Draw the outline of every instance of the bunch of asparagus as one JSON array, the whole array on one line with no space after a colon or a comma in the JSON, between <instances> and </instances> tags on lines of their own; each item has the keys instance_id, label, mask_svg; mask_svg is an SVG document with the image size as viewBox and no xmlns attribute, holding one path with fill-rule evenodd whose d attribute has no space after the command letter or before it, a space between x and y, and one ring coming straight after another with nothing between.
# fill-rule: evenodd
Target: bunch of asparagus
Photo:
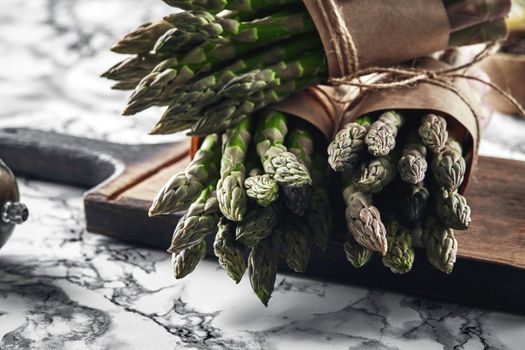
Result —
<instances>
[{"instance_id":1,"label":"bunch of asparagus","mask_svg":"<svg viewBox=\"0 0 525 350\"><path fill-rule=\"evenodd\" d=\"M322 138L308 125L278 112L264 110L255 118L245 118L235 126L222 134L212 134L204 138L199 149L185 171L173 176L159 192L150 209L150 215L155 216L187 210L175 228L169 251L172 255L175 278L182 278L193 271L206 252L205 235L215 235L213 250L221 265L235 282L239 283L247 268L252 288L266 306L274 288L278 257L282 258L293 271L305 272L309 261L311 244L316 244L322 251L326 249L332 225L332 218L326 185L327 159L323 151L325 147Z\"/></svg>"},{"instance_id":2,"label":"bunch of asparagus","mask_svg":"<svg viewBox=\"0 0 525 350\"><path fill-rule=\"evenodd\" d=\"M466 165L459 137L453 137L447 129L447 120L437 114L407 115L417 113L391 110L375 115L364 116L348 124L338 132L328 148L330 166L336 171L341 173L343 194L346 207L345 216L349 233L344 249L348 259L354 267L359 268L365 265L376 251L381 255L383 263L395 273L405 273L411 270L414 259L414 246L421 245L425 248L429 262L443 272L450 273L454 266L458 246L453 230L466 230L471 223L470 209L465 198L458 192L464 179Z\"/></svg>"},{"instance_id":3,"label":"bunch of asparagus","mask_svg":"<svg viewBox=\"0 0 525 350\"><path fill-rule=\"evenodd\" d=\"M132 55L111 68L102 76L117 81L113 88L134 90L124 111L124 115L132 115L152 106L168 106L161 118L151 131L152 134L166 134L190 129L190 134L203 136L224 131L234 126L250 114L311 85L327 79L327 69L323 48L315 27L301 0L163 0L168 4L187 11L171 14L156 22L144 24L124 37L111 49L115 52ZM507 30L504 18L510 8L510 0L443 0L451 27L449 46L458 46L496 40L505 37Z\"/></svg>"}]
</instances>

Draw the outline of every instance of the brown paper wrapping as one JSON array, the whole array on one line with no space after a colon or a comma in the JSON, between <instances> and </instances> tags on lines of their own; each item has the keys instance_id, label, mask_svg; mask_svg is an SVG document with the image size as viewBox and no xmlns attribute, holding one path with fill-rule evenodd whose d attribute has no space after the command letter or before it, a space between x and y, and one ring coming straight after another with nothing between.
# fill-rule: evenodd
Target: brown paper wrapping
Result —
<instances>
[{"instance_id":1,"label":"brown paper wrapping","mask_svg":"<svg viewBox=\"0 0 525 350\"><path fill-rule=\"evenodd\" d=\"M490 77L492 82L511 94L522 106L525 105L525 55L519 55L502 53L498 53L481 62L480 66ZM500 112L511 115L520 115L518 109L498 93L494 91L490 91L486 99L494 109ZM525 38L525 31L512 33L512 37L520 37Z\"/></svg>"},{"instance_id":2,"label":"brown paper wrapping","mask_svg":"<svg viewBox=\"0 0 525 350\"><path fill-rule=\"evenodd\" d=\"M364 1L352 0L303 0L316 26L326 53L330 77L350 76L356 72L351 71L354 60L348 52L349 48L345 40L345 34L349 34L355 46L355 51L360 68L365 68L373 66L387 66L400 63L410 59L446 49L448 45L450 29L448 18L442 0L368 0Z\"/></svg>"},{"instance_id":3,"label":"brown paper wrapping","mask_svg":"<svg viewBox=\"0 0 525 350\"><path fill-rule=\"evenodd\" d=\"M291 114L306 120L319 128L324 134L333 136L339 125L342 126L366 114L391 109L418 110L431 111L447 117L450 132L457 138L463 141L464 153L467 163L465 179L460 189L461 194L465 191L472 173L477 158L479 135L479 127L476 117L477 111L472 109L455 93L443 87L426 82L421 82L415 86L403 88L391 89L369 92L357 102L342 103L337 88L325 87L314 87L305 92L286 100L282 103L272 106L273 109ZM471 101L477 101L473 96L474 92L465 80L456 79L453 84ZM447 64L431 59L422 59L417 67L427 69L436 69L445 68ZM319 123L318 119L334 121L332 125L323 129L318 125L325 125L325 122ZM326 108L325 96L331 95L331 106ZM319 112L320 119L315 113Z\"/></svg>"}]
</instances>

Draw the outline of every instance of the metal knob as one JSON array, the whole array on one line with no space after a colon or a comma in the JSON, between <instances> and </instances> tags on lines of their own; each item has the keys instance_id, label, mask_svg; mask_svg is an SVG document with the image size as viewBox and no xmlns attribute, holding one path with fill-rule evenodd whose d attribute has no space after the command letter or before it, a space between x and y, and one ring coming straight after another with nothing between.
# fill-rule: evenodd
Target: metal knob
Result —
<instances>
[{"instance_id":1,"label":"metal knob","mask_svg":"<svg viewBox=\"0 0 525 350\"><path fill-rule=\"evenodd\" d=\"M5 163L0 160L0 248L4 245L11 235L16 225L22 223L27 220L29 212L26 206L19 202L20 197L16 180L13 173Z\"/></svg>"},{"instance_id":2,"label":"metal knob","mask_svg":"<svg viewBox=\"0 0 525 350\"><path fill-rule=\"evenodd\" d=\"M29 213L28 209L24 204L17 202L6 202L3 207L1 213L1 218L4 223L20 224L26 221L28 217Z\"/></svg>"}]
</instances>

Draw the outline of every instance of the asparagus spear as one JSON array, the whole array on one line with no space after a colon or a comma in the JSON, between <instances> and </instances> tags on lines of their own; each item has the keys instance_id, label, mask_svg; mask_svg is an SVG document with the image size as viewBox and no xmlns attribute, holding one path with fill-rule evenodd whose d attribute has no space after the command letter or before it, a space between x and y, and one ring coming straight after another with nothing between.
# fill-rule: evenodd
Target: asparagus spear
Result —
<instances>
[{"instance_id":1,"label":"asparagus spear","mask_svg":"<svg viewBox=\"0 0 525 350\"><path fill-rule=\"evenodd\" d=\"M273 179L282 186L287 187L297 187L310 186L312 182L308 171L304 165L300 163L295 155L287 150L283 143L285 137L287 133L286 119L285 115L279 112L267 111L260 117L255 136L256 150L260 158L266 173L272 175Z\"/></svg>"},{"instance_id":2,"label":"asparagus spear","mask_svg":"<svg viewBox=\"0 0 525 350\"><path fill-rule=\"evenodd\" d=\"M420 221L423 217L429 196L429 191L424 187L424 183L420 183L415 185L409 185L403 194L402 200L401 211L403 218L410 224L415 224Z\"/></svg>"},{"instance_id":3,"label":"asparagus spear","mask_svg":"<svg viewBox=\"0 0 525 350\"><path fill-rule=\"evenodd\" d=\"M256 175L252 175L245 180L245 184L247 196L255 200L257 204L265 207L275 202L279 195L279 190L277 182L273 179L271 175L265 174L260 174Z\"/></svg>"},{"instance_id":4,"label":"asparagus spear","mask_svg":"<svg viewBox=\"0 0 525 350\"><path fill-rule=\"evenodd\" d=\"M154 68L156 64L158 64L163 57L149 53L131 56L113 66L101 75L102 77L118 81L125 81L131 84L132 88Z\"/></svg>"},{"instance_id":5,"label":"asparagus spear","mask_svg":"<svg viewBox=\"0 0 525 350\"><path fill-rule=\"evenodd\" d=\"M426 250L428 261L438 269L448 274L452 272L456 259L458 244L456 239L455 239L453 230L442 227L433 217L429 217L426 222L423 230L422 241Z\"/></svg>"},{"instance_id":6,"label":"asparagus spear","mask_svg":"<svg viewBox=\"0 0 525 350\"><path fill-rule=\"evenodd\" d=\"M214 252L218 260L221 267L225 269L229 276L237 283L239 283L246 269L246 263L244 257L244 246L235 241L234 224L223 218L221 218L218 224L218 229L214 243Z\"/></svg>"},{"instance_id":7,"label":"asparagus spear","mask_svg":"<svg viewBox=\"0 0 525 350\"><path fill-rule=\"evenodd\" d=\"M239 76L231 80L219 91L219 95L226 97L239 98L270 87L279 86L281 81L287 81L300 78L306 76L317 76L323 74L326 70L325 56L322 52L314 51L292 60L285 61L281 61L263 70L257 69Z\"/></svg>"},{"instance_id":8,"label":"asparagus spear","mask_svg":"<svg viewBox=\"0 0 525 350\"><path fill-rule=\"evenodd\" d=\"M194 158L184 171L173 176L163 187L154 199L149 212L149 216L154 216L168 214L187 209L190 205L199 195L202 191L213 179L218 177L218 169L221 155L217 135L210 135L205 138L196 154Z\"/></svg>"},{"instance_id":9,"label":"asparagus spear","mask_svg":"<svg viewBox=\"0 0 525 350\"><path fill-rule=\"evenodd\" d=\"M444 149L433 159L432 166L432 171L434 178L438 185L449 191L456 191L461 185L463 181L466 169L466 164L462 154L462 150L460 144L450 137Z\"/></svg>"},{"instance_id":10,"label":"asparagus spear","mask_svg":"<svg viewBox=\"0 0 525 350\"><path fill-rule=\"evenodd\" d=\"M206 253L206 243L204 240L200 240L200 241L176 254L172 254L172 264L174 272L176 279L181 279L189 274L194 271L199 262L203 259Z\"/></svg>"},{"instance_id":11,"label":"asparagus spear","mask_svg":"<svg viewBox=\"0 0 525 350\"><path fill-rule=\"evenodd\" d=\"M344 249L347 259L354 267L358 269L364 266L369 262L373 255L373 251L365 247L360 244L351 236L344 242Z\"/></svg>"},{"instance_id":12,"label":"asparagus spear","mask_svg":"<svg viewBox=\"0 0 525 350\"><path fill-rule=\"evenodd\" d=\"M332 230L332 215L326 177L327 164L326 160L317 149L313 156L311 175L313 182L313 187L309 205L305 217L311 233L313 242L323 251L325 251L327 247L329 237Z\"/></svg>"},{"instance_id":13,"label":"asparagus spear","mask_svg":"<svg viewBox=\"0 0 525 350\"><path fill-rule=\"evenodd\" d=\"M253 290L264 305L267 306L269 300L273 291L276 277L277 267L277 263L272 240L270 239L265 239L260 242L254 247L253 247L248 259L249 272L251 285Z\"/></svg>"},{"instance_id":14,"label":"asparagus spear","mask_svg":"<svg viewBox=\"0 0 525 350\"><path fill-rule=\"evenodd\" d=\"M426 147L418 142L410 142L403 148L402 155L398 162L397 167L400 176L402 180L410 184L417 184L423 181L425 177L425 175L428 165L425 158L426 156Z\"/></svg>"},{"instance_id":15,"label":"asparagus spear","mask_svg":"<svg viewBox=\"0 0 525 350\"><path fill-rule=\"evenodd\" d=\"M411 271L414 260L414 251L412 247L412 237L410 231L403 227L401 227L397 221L393 220L387 226L388 236L387 234L388 249L387 253L382 259L383 264L390 269L393 273L404 274Z\"/></svg>"},{"instance_id":16,"label":"asparagus spear","mask_svg":"<svg viewBox=\"0 0 525 350\"><path fill-rule=\"evenodd\" d=\"M353 182L351 173L344 173L342 177L343 191L343 195L346 205L345 217L347 222L348 229L358 243L363 246L374 251L378 251L383 255L387 254L388 244L386 238L386 228L382 222L379 210L373 206L370 197L362 193L357 191Z\"/></svg>"},{"instance_id":17,"label":"asparagus spear","mask_svg":"<svg viewBox=\"0 0 525 350\"><path fill-rule=\"evenodd\" d=\"M319 77L306 77L289 81L284 84L277 87L261 91L248 96L243 100L226 100L224 105L220 105L217 110L215 106L209 107L207 112L192 127L190 135L205 135L215 132L220 132L231 127L250 114L272 104L279 102L284 98L311 85L319 82Z\"/></svg>"},{"instance_id":18,"label":"asparagus spear","mask_svg":"<svg viewBox=\"0 0 525 350\"><path fill-rule=\"evenodd\" d=\"M205 235L215 233L217 229L217 225L219 218L218 214L219 210L217 201L214 190L216 184L212 184L205 188L197 199L190 207L185 215L181 217L175 229L172 239L171 245L167 252L177 254L197 243L203 239Z\"/></svg>"},{"instance_id":19,"label":"asparagus spear","mask_svg":"<svg viewBox=\"0 0 525 350\"><path fill-rule=\"evenodd\" d=\"M248 54L256 49L280 40L296 35L315 31L315 27L307 13L296 14L280 13L268 17L263 20L252 22L249 29L245 29L237 34L214 41L208 41L194 48L179 58L172 59L163 65L164 70L160 73L154 72L143 79L131 96L124 114L131 114L136 110L132 107L141 100L148 99L157 99L162 96L165 85L183 84L200 73L209 71L218 65L234 59L242 55Z\"/></svg>"},{"instance_id":20,"label":"asparagus spear","mask_svg":"<svg viewBox=\"0 0 525 350\"><path fill-rule=\"evenodd\" d=\"M246 193L244 188L245 172L244 162L251 137L250 129L251 127L251 118L246 118L234 128L227 131L223 134L223 148L220 171L221 175L217 185L217 197L222 214L228 219L234 221L242 221L246 211L247 203Z\"/></svg>"},{"instance_id":21,"label":"asparagus spear","mask_svg":"<svg viewBox=\"0 0 525 350\"><path fill-rule=\"evenodd\" d=\"M249 56L237 59L235 62L224 68L217 71L213 71L193 83L177 88L172 81L165 81L165 86L161 87L162 91L159 98L146 101L142 98L137 104L146 108L154 103L161 105L170 104L170 113L174 116L185 115L192 113L198 114L203 107L210 105L218 101L219 97L218 93L227 82L237 76L255 69L262 69L282 60L287 61L297 56L310 50L320 50L322 46L319 40L312 40L311 35L303 34L282 43L282 45L276 46ZM159 64L154 71L159 75L164 69L168 69L169 64Z\"/></svg>"},{"instance_id":22,"label":"asparagus spear","mask_svg":"<svg viewBox=\"0 0 525 350\"><path fill-rule=\"evenodd\" d=\"M459 230L467 230L471 221L471 210L467 202L465 197L456 192L449 192L443 189L437 194L436 212L444 225L444 226Z\"/></svg>"},{"instance_id":23,"label":"asparagus spear","mask_svg":"<svg viewBox=\"0 0 525 350\"><path fill-rule=\"evenodd\" d=\"M154 48L153 47L157 39L168 30L172 28L171 24L163 20L153 23L145 23L133 31L127 34L114 45L111 49L114 52L122 54L140 54L147 53Z\"/></svg>"},{"instance_id":24,"label":"asparagus spear","mask_svg":"<svg viewBox=\"0 0 525 350\"><path fill-rule=\"evenodd\" d=\"M371 193L376 194L382 191L384 187L388 185L395 177L396 173L394 156L389 155L378 158L375 158L366 164L362 164L357 182L356 184L359 191L366 193Z\"/></svg>"},{"instance_id":25,"label":"asparagus spear","mask_svg":"<svg viewBox=\"0 0 525 350\"><path fill-rule=\"evenodd\" d=\"M170 106L162 116L160 123L173 119L184 120L189 119L199 122L192 132L196 133L205 134L211 131L207 125L217 129L217 125L221 125L220 121L230 120L236 116L250 113L262 107L267 103L261 104L269 93L271 97L277 94L270 102L274 102L298 90L303 86L308 86L318 75L320 62L325 60L320 54L307 54L300 58L288 61L282 61L263 71L257 70L232 79L218 92L210 92L215 98L210 96L206 97L207 101L200 101L196 104L195 109L189 109L191 105L181 109L181 105L176 103ZM267 75L268 81L259 80L258 73ZM300 79L306 81L302 85L294 82ZM227 95L221 100L217 99L222 95ZM255 84L250 83L251 79L255 79ZM281 81L287 82L281 85Z\"/></svg>"},{"instance_id":26,"label":"asparagus spear","mask_svg":"<svg viewBox=\"0 0 525 350\"><path fill-rule=\"evenodd\" d=\"M358 119L354 122L346 124L336 135L328 147L328 161L333 170L340 172L349 171L354 170L357 166L365 146L364 140L370 126L371 121L370 118L365 116Z\"/></svg>"},{"instance_id":27,"label":"asparagus spear","mask_svg":"<svg viewBox=\"0 0 525 350\"><path fill-rule=\"evenodd\" d=\"M368 151L376 157L385 156L391 152L394 148L396 143L396 137L399 129L403 123L404 119L401 114L395 111L388 111L381 114L377 121L372 124L365 137L365 142L368 148Z\"/></svg>"},{"instance_id":28,"label":"asparagus spear","mask_svg":"<svg viewBox=\"0 0 525 350\"><path fill-rule=\"evenodd\" d=\"M157 40L153 49L156 53L175 54L189 50L207 40L217 38L225 31L230 30L232 25L235 25L236 20L227 19L213 15L205 11L194 10L192 11L184 11L179 13L168 15L163 19L174 27L169 29Z\"/></svg>"},{"instance_id":29,"label":"asparagus spear","mask_svg":"<svg viewBox=\"0 0 525 350\"><path fill-rule=\"evenodd\" d=\"M118 81L111 86L111 89L116 90L133 90L138 82L137 80L131 79L129 80L124 80Z\"/></svg>"},{"instance_id":30,"label":"asparagus spear","mask_svg":"<svg viewBox=\"0 0 525 350\"><path fill-rule=\"evenodd\" d=\"M306 129L298 128L294 128L288 136L286 146L288 147L288 151L296 156L298 161L305 166L306 169L310 169L312 162L312 155L314 147L312 135ZM303 216L308 206L309 201L309 197L311 193L311 186L301 186L299 187L285 187L284 192L285 196L284 200L286 207L299 216Z\"/></svg>"},{"instance_id":31,"label":"asparagus spear","mask_svg":"<svg viewBox=\"0 0 525 350\"><path fill-rule=\"evenodd\" d=\"M275 209L271 206L264 207L258 206L253 206L248 211L243 221L237 223L236 230L236 240L247 246L254 247L262 240L270 236L274 228L278 222L278 216Z\"/></svg>"},{"instance_id":32,"label":"asparagus spear","mask_svg":"<svg viewBox=\"0 0 525 350\"><path fill-rule=\"evenodd\" d=\"M446 120L442 117L431 113L424 116L418 131L422 141L427 148L436 154L440 152L444 147L448 139L447 125Z\"/></svg>"},{"instance_id":33,"label":"asparagus spear","mask_svg":"<svg viewBox=\"0 0 525 350\"><path fill-rule=\"evenodd\" d=\"M306 270L310 257L310 250L306 236L290 221L283 221L276 229L275 233L279 240L281 253L290 268L296 272L303 272Z\"/></svg>"}]
</instances>

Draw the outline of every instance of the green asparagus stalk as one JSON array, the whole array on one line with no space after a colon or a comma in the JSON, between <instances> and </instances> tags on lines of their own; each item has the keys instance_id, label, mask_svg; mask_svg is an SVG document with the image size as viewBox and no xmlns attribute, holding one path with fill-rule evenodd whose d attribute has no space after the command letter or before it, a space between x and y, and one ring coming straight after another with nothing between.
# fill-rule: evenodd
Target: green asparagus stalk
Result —
<instances>
[{"instance_id":1,"label":"green asparagus stalk","mask_svg":"<svg viewBox=\"0 0 525 350\"><path fill-rule=\"evenodd\" d=\"M444 226L458 230L467 230L471 221L471 210L465 197L456 192L449 192L443 189L437 194L436 212L439 218L441 219Z\"/></svg>"},{"instance_id":2,"label":"green asparagus stalk","mask_svg":"<svg viewBox=\"0 0 525 350\"><path fill-rule=\"evenodd\" d=\"M163 19L174 27L167 31L157 40L153 49L156 53L173 54L177 54L191 49L207 40L218 38L223 32L231 29L231 26L235 26L237 21L215 16L205 11L193 10L195 11L186 11L169 15Z\"/></svg>"},{"instance_id":3,"label":"green asparagus stalk","mask_svg":"<svg viewBox=\"0 0 525 350\"><path fill-rule=\"evenodd\" d=\"M295 155L287 150L283 143L287 132L286 119L285 115L279 112L267 111L260 116L255 137L256 147L256 151L260 158L266 173L271 175L276 182L285 187L297 187L310 186L312 182L308 171L304 165L300 163Z\"/></svg>"},{"instance_id":4,"label":"green asparagus stalk","mask_svg":"<svg viewBox=\"0 0 525 350\"><path fill-rule=\"evenodd\" d=\"M277 258L274 249L272 239L265 239L260 242L254 247L253 247L248 259L249 272L251 285L253 290L264 305L267 306L272 293L274 289L274 285L277 271Z\"/></svg>"},{"instance_id":5,"label":"green asparagus stalk","mask_svg":"<svg viewBox=\"0 0 525 350\"><path fill-rule=\"evenodd\" d=\"M424 180L428 165L426 159L426 149L424 145L418 142L410 142L403 148L402 155L397 164L397 169L402 180L410 184L418 184Z\"/></svg>"},{"instance_id":6,"label":"green asparagus stalk","mask_svg":"<svg viewBox=\"0 0 525 350\"><path fill-rule=\"evenodd\" d=\"M364 140L370 126L371 120L370 118L365 116L360 118L354 122L346 124L336 135L328 147L328 161L333 170L340 172L352 171L356 168L360 160L362 154L365 148L365 144Z\"/></svg>"},{"instance_id":7,"label":"green asparagus stalk","mask_svg":"<svg viewBox=\"0 0 525 350\"><path fill-rule=\"evenodd\" d=\"M462 150L460 144L451 138L450 137L445 147L432 161L432 172L435 180L439 186L444 188L449 191L455 191L459 189L463 181L466 169L466 163L462 155Z\"/></svg>"},{"instance_id":8,"label":"green asparagus stalk","mask_svg":"<svg viewBox=\"0 0 525 350\"><path fill-rule=\"evenodd\" d=\"M239 98L262 90L280 85L280 81L287 81L307 76L318 76L325 73L326 69L325 57L324 54L318 51L306 53L306 54L293 60L285 61L281 61L263 70L257 69L239 76L231 80L219 91L219 95L224 97Z\"/></svg>"},{"instance_id":9,"label":"green asparagus stalk","mask_svg":"<svg viewBox=\"0 0 525 350\"><path fill-rule=\"evenodd\" d=\"M363 246L356 241L352 235L344 242L344 249L346 256L347 260L357 269L361 268L369 262L373 255L373 251Z\"/></svg>"},{"instance_id":10,"label":"green asparagus stalk","mask_svg":"<svg viewBox=\"0 0 525 350\"><path fill-rule=\"evenodd\" d=\"M172 254L172 264L174 272L176 279L181 279L189 274L194 271L199 262L203 259L206 253L206 243L204 240L200 240L199 242L191 246L176 254Z\"/></svg>"},{"instance_id":11,"label":"green asparagus stalk","mask_svg":"<svg viewBox=\"0 0 525 350\"><path fill-rule=\"evenodd\" d=\"M412 247L412 237L410 231L405 228L400 226L398 222L394 220L387 225L388 236L387 234L388 250L386 254L382 259L383 264L390 269L393 273L404 274L411 271L414 260L414 251Z\"/></svg>"},{"instance_id":12,"label":"green asparagus stalk","mask_svg":"<svg viewBox=\"0 0 525 350\"><path fill-rule=\"evenodd\" d=\"M456 259L458 244L456 239L455 239L453 230L441 226L434 218L430 217L426 222L423 230L422 241L426 251L429 262L438 269L448 274L452 272Z\"/></svg>"},{"instance_id":13,"label":"green asparagus stalk","mask_svg":"<svg viewBox=\"0 0 525 350\"><path fill-rule=\"evenodd\" d=\"M190 205L199 195L208 184L218 177L221 153L217 135L210 135L205 138L196 154L194 158L184 171L173 176L163 187L154 199L149 212L149 216L154 216L174 213L183 210L187 209Z\"/></svg>"},{"instance_id":14,"label":"green asparagus stalk","mask_svg":"<svg viewBox=\"0 0 525 350\"><path fill-rule=\"evenodd\" d=\"M161 56L147 53L148 54L134 55L120 62L113 66L100 76L112 80L129 82L132 86L132 88L154 68L161 60Z\"/></svg>"},{"instance_id":15,"label":"green asparagus stalk","mask_svg":"<svg viewBox=\"0 0 525 350\"><path fill-rule=\"evenodd\" d=\"M137 80L131 79L129 80L124 80L118 81L111 86L111 89L116 90L133 90L138 82Z\"/></svg>"},{"instance_id":16,"label":"green asparagus stalk","mask_svg":"<svg viewBox=\"0 0 525 350\"><path fill-rule=\"evenodd\" d=\"M256 175L253 175L247 178L245 181L246 192L248 197L254 199L257 204L265 207L275 202L279 196L279 190L277 182L273 179L271 175L265 174L260 174Z\"/></svg>"},{"instance_id":17,"label":"green asparagus stalk","mask_svg":"<svg viewBox=\"0 0 525 350\"><path fill-rule=\"evenodd\" d=\"M286 144L289 152L295 155L300 163L304 165L306 169L310 169L312 164L312 156L314 145L312 135L306 129L300 128L294 128L287 137ZM308 206L311 192L311 186L302 186L300 187L286 187L283 189L285 196L284 200L286 207L299 216L303 216Z\"/></svg>"},{"instance_id":18,"label":"green asparagus stalk","mask_svg":"<svg viewBox=\"0 0 525 350\"><path fill-rule=\"evenodd\" d=\"M256 49L280 40L286 39L292 36L315 31L315 27L308 14L304 13L297 14L281 13L270 16L263 20L251 23L251 28L242 31L235 35L216 41L208 41L194 48L179 58L174 58L162 65L164 69L161 73L154 72L143 79L131 96L124 114L133 114L135 105L142 100L154 100L162 97L165 86L175 86L186 82L193 78L200 73L209 71L218 65L232 60L242 55L248 54Z\"/></svg>"},{"instance_id":19,"label":"green asparagus stalk","mask_svg":"<svg viewBox=\"0 0 525 350\"><path fill-rule=\"evenodd\" d=\"M387 253L388 245L386 238L386 228L382 222L379 210L373 206L370 196L357 191L352 180L353 175L350 173L343 173L342 179L343 191L343 196L346 206L345 216L348 228L357 242L361 245L371 250L380 252L383 256Z\"/></svg>"},{"instance_id":20,"label":"green asparagus stalk","mask_svg":"<svg viewBox=\"0 0 525 350\"><path fill-rule=\"evenodd\" d=\"M396 144L396 138L399 129L402 125L404 121L403 117L399 112L393 111L388 111L381 114L377 121L372 124L365 137L365 142L370 153L377 157L386 156L393 150Z\"/></svg>"},{"instance_id":21,"label":"green asparagus stalk","mask_svg":"<svg viewBox=\"0 0 525 350\"><path fill-rule=\"evenodd\" d=\"M276 228L275 233L277 235L280 245L281 254L286 261L289 267L296 272L305 272L310 258L310 250L307 238L292 222L288 221L283 222Z\"/></svg>"},{"instance_id":22,"label":"green asparagus stalk","mask_svg":"<svg viewBox=\"0 0 525 350\"><path fill-rule=\"evenodd\" d=\"M243 276L247 266L244 256L244 246L235 241L234 224L223 218L221 218L218 224L218 229L214 243L214 252L221 267L225 269L228 275L237 283L239 283Z\"/></svg>"},{"instance_id":23,"label":"green asparagus stalk","mask_svg":"<svg viewBox=\"0 0 525 350\"><path fill-rule=\"evenodd\" d=\"M300 91L313 84L320 82L319 77L306 77L289 81L273 89L272 88L258 92L248 96L243 100L236 101L226 100L225 106L219 106L217 111L216 106L211 106L205 114L192 127L190 135L206 135L210 133L223 131L235 125L249 114L275 103L296 92Z\"/></svg>"},{"instance_id":24,"label":"green asparagus stalk","mask_svg":"<svg viewBox=\"0 0 525 350\"><path fill-rule=\"evenodd\" d=\"M247 208L247 199L244 187L245 175L246 170L244 166L244 162L251 137L250 129L251 127L251 118L246 118L234 128L227 131L223 134L223 148L220 171L221 175L217 185L217 197L222 214L228 219L234 221L242 221Z\"/></svg>"},{"instance_id":25,"label":"green asparagus stalk","mask_svg":"<svg viewBox=\"0 0 525 350\"><path fill-rule=\"evenodd\" d=\"M127 34L114 45L111 49L114 52L122 54L140 54L147 53L152 50L156 40L160 37L167 31L172 28L172 25L163 20L159 21L159 22L143 24L133 31Z\"/></svg>"},{"instance_id":26,"label":"green asparagus stalk","mask_svg":"<svg viewBox=\"0 0 525 350\"><path fill-rule=\"evenodd\" d=\"M309 205L305 217L311 232L313 242L323 251L325 251L327 247L329 237L332 231L332 213L326 178L327 162L318 150L313 155L311 174L313 182L313 187Z\"/></svg>"},{"instance_id":27,"label":"green asparagus stalk","mask_svg":"<svg viewBox=\"0 0 525 350\"><path fill-rule=\"evenodd\" d=\"M403 217L407 223L411 224L415 224L420 221L423 217L428 200L429 196L429 191L424 187L424 183L420 183L415 185L409 185L403 194L402 200L401 211Z\"/></svg>"},{"instance_id":28,"label":"green asparagus stalk","mask_svg":"<svg viewBox=\"0 0 525 350\"><path fill-rule=\"evenodd\" d=\"M365 193L371 193L376 194L382 191L384 187L394 180L396 174L395 159L394 155L388 155L382 157L373 159L367 163L362 165L359 173L359 177L356 184L359 191Z\"/></svg>"},{"instance_id":29,"label":"green asparagus stalk","mask_svg":"<svg viewBox=\"0 0 525 350\"><path fill-rule=\"evenodd\" d=\"M219 218L219 209L217 200L214 192L215 184L211 184L205 189L202 192L198 198L189 208L186 214L180 218L173 235L171 245L167 252L177 254L197 243L203 239L207 234L214 234L217 230L217 225Z\"/></svg>"},{"instance_id":30,"label":"green asparagus stalk","mask_svg":"<svg viewBox=\"0 0 525 350\"><path fill-rule=\"evenodd\" d=\"M257 245L262 240L270 236L274 228L278 222L278 216L276 212L276 209L271 206L264 207L258 206L252 206L247 212L243 221L237 223L236 230L236 240L246 246L253 247Z\"/></svg>"},{"instance_id":31,"label":"green asparagus stalk","mask_svg":"<svg viewBox=\"0 0 525 350\"><path fill-rule=\"evenodd\" d=\"M221 125L220 121L230 120L234 117L253 112L257 109L264 107L268 102L261 105L261 96L264 101L268 93L272 97L277 94L270 102L276 102L280 99L287 96L296 91L311 84L319 76L320 64L324 59L320 53L305 55L301 58L289 61L282 61L264 71L256 70L232 79L218 93L212 92L210 93L218 98L205 98L209 102L217 102L205 104L203 100L196 104L196 108L192 110L187 106L182 109L180 104L172 104L162 116L160 123L173 119L184 120L188 119L195 120L199 124L194 128L193 133L207 134L211 131L209 127L203 127L208 125L217 129L217 125ZM261 80L258 74L267 75L268 80ZM221 95L226 95L222 102L218 100ZM294 83L297 81L305 81L301 83ZM284 80L287 84L280 84Z\"/></svg>"},{"instance_id":32,"label":"green asparagus stalk","mask_svg":"<svg viewBox=\"0 0 525 350\"><path fill-rule=\"evenodd\" d=\"M150 132L152 134L166 134L186 130L191 123L191 135L203 136L212 133L218 133L235 126L239 121L244 119L254 112L271 104L278 102L292 93L303 89L317 81L317 77L308 77L290 81L273 89L264 90L245 97L244 99L224 100L215 105L209 107L207 111L197 115L193 115L193 112L183 115L177 114L175 117L169 107L161 119Z\"/></svg>"},{"instance_id":33,"label":"green asparagus stalk","mask_svg":"<svg viewBox=\"0 0 525 350\"><path fill-rule=\"evenodd\" d=\"M311 50L321 50L321 40L314 40L309 34L303 34L286 41L279 45L246 57L240 58L225 68L212 72L193 83L186 84L181 87L176 86L175 81L158 80L165 85L159 87L158 98L152 98L144 101L144 97L136 102L137 108L129 105L131 115L154 104L163 105L170 105L170 113L173 117L184 115L199 115L200 111L206 106L216 103L219 99L218 91L233 78L240 75L256 69L263 69L282 60L287 61ZM169 62L160 64L152 72L159 75L165 70L169 70Z\"/></svg>"},{"instance_id":34,"label":"green asparagus stalk","mask_svg":"<svg viewBox=\"0 0 525 350\"><path fill-rule=\"evenodd\" d=\"M444 148L448 138L447 125L446 120L442 117L431 113L424 116L420 126L418 132L424 145L435 154L439 153Z\"/></svg>"}]
</instances>

